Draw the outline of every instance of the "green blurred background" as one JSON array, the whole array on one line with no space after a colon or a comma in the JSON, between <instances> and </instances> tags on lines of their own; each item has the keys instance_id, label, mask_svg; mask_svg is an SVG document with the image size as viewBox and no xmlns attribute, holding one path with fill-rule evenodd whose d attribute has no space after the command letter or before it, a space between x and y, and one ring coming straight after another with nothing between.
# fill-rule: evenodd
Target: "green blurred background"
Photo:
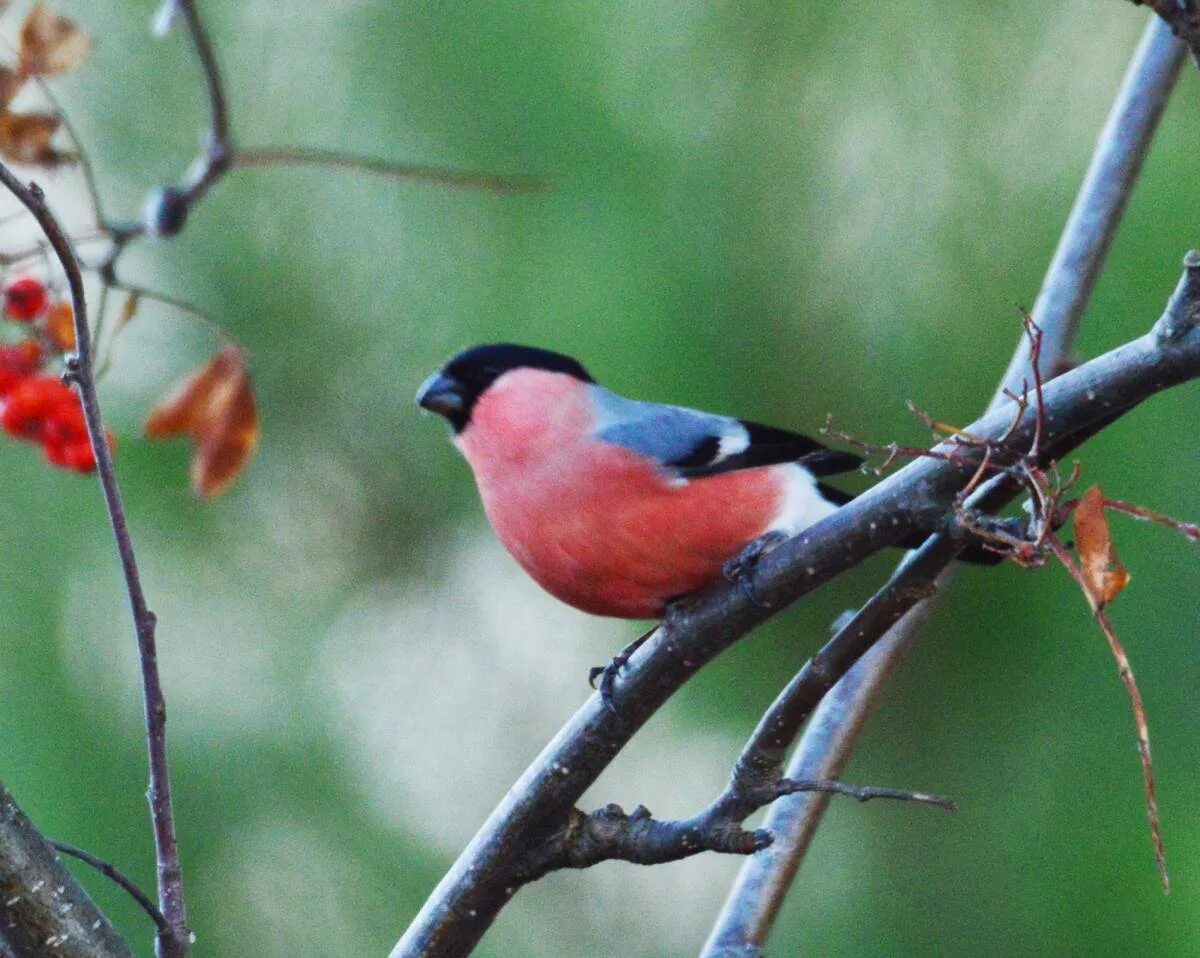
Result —
<instances>
[{"instance_id":1,"label":"green blurred background","mask_svg":"<svg viewBox=\"0 0 1200 958\"><path fill-rule=\"evenodd\" d=\"M1030 303L1146 13L1122 1L812 4L640 0L609 4L500 0L482 4L332 0L287 4L203 2L224 69L240 144L328 146L381 158L546 177L553 192L510 197L321 171L248 171L222 182L175 243L139 246L123 264L125 277L196 302L248 348L263 417L261 453L225 499L200 504L187 491L187 446L140 441L141 418L172 381L210 356L216 341L180 314L147 304L121 342L103 393L150 602L158 612L183 860L196 956L384 955L493 804L586 695L585 674L638 630L563 608L526 581L487 531L465 463L410 399L421 378L461 346L505 338L569 351L616 390L815 431L828 411L859 436L920 442L926 434L904 411L907 398L953 423L970 421L993 390L1019 332L1013 302ZM1079 591L1062 571L965 570L878 711L847 779L950 793L963 807L953 818L917 807L834 803L769 949L773 955L1194 955L1200 952L1200 793L1196 551L1166 531L1117 521L1117 542L1134 580L1113 611L1149 707L1173 894L1162 896L1153 867L1128 701ZM0 775L46 833L110 858L150 888L153 872L132 631L96 484L46 469L30 446L2 442L0 512ZM586 798L686 816L713 796L757 717L842 610L862 602L896 558L888 555L835 583L713 663L663 711ZM150 3L59 2L99 38L89 63L58 86L90 150L112 216L134 216L150 187L179 177L205 122L201 83L184 37L149 38ZM707 856L651 870L618 863L551 877L520 893L477 952L486 956L678 956L698 950L740 862ZM1078 344L1087 357L1142 333L1157 315L1198 230L1200 95L1194 69L1186 68ZM1145 405L1081 452L1086 477L1113 495L1196 520L1196 391L1185 387ZM152 929L103 879L83 876L108 912L146 956ZM66 171L42 180L50 193L74 188Z\"/></svg>"}]
</instances>

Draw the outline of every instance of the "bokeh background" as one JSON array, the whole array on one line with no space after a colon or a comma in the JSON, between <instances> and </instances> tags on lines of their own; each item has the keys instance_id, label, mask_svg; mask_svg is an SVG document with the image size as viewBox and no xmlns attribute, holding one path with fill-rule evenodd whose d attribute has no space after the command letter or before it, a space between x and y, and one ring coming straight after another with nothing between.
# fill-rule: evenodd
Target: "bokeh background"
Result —
<instances>
[{"instance_id":1,"label":"bokeh background","mask_svg":"<svg viewBox=\"0 0 1200 958\"><path fill-rule=\"evenodd\" d=\"M395 160L546 177L552 192L510 197L323 171L245 171L222 182L174 243L139 246L123 264L125 277L197 303L248 349L264 423L260 455L223 500L201 504L187 491L187 446L139 439L141 419L171 382L209 357L217 342L184 315L147 304L121 341L102 390L149 597L158 612L183 860L197 956L383 956L493 804L586 695L585 672L638 632L636 624L596 620L561 606L528 583L486 529L469 475L438 421L418 415L411 398L420 380L454 351L480 341L511 339L566 350L618 391L815 431L827 412L862 437L922 441L906 398L952 422L969 422L990 396L1019 333L1013 302L1030 303L1146 13L1118 0L866 5L629 0L614 3L205 0L241 144L325 146ZM953 818L918 807L835 803L797 883L770 948L773 955L1195 955L1200 949L1200 722L1197 553L1167 531L1117 521L1117 542L1134 580L1113 611L1148 705L1174 894L1161 895L1151 858L1130 711L1105 644L1077 589L1062 571L965 570L874 717L848 780L950 793L963 807ZM0 775L46 833L106 856L151 888L153 873L133 637L96 483L46 469L32 447L0 442ZM757 717L842 611L870 594L895 556L857 570L728 652L670 703L587 797L686 816L714 795ZM178 177L206 120L200 79L184 37L149 38L149 3L59 1L98 38L89 63L57 86L91 153L111 215L133 217L150 187ZM480 956L679 956L698 950L740 862L708 856L649 870L619 863L549 878L518 895L479 950ZM1198 230L1200 85L1187 67L1087 318L1078 350L1088 357L1143 332L1157 315ZM1084 474L1114 495L1196 520L1200 443L1194 386L1154 400L1083 449ZM83 878L142 954L150 955L150 925L101 878ZM75 189L67 171L42 178L49 193Z\"/></svg>"}]
</instances>

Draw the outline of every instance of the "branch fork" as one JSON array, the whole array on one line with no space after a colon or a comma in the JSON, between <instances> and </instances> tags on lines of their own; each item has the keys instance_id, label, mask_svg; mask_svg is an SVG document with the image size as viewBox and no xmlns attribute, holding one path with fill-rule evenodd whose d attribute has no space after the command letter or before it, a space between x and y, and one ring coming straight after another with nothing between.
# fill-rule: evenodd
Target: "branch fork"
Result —
<instances>
[{"instance_id":1,"label":"branch fork","mask_svg":"<svg viewBox=\"0 0 1200 958\"><path fill-rule=\"evenodd\" d=\"M589 814L572 808L565 825L533 848L520 874L520 883L530 882L554 870L587 868L606 860L621 860L646 866L684 859L705 851L747 856L771 846L774 838L768 829L747 830L742 825L753 813L784 796L808 791L844 795L862 802L881 799L918 802L952 811L957 808L952 800L936 795L885 788L857 787L834 781L789 779L779 776L741 776L735 775L728 788L697 816L682 820L657 820L643 804L627 814L619 805L610 804Z\"/></svg>"}]
</instances>

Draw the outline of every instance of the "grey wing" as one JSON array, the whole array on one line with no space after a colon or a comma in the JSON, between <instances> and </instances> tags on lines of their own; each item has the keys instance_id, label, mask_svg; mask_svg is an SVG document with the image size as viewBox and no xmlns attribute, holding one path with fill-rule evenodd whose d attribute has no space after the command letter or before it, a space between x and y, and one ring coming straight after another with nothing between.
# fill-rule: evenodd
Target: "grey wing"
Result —
<instances>
[{"instance_id":1,"label":"grey wing","mask_svg":"<svg viewBox=\"0 0 1200 958\"><path fill-rule=\"evenodd\" d=\"M797 461L818 477L854 470L861 464L861 457L828 449L817 441L804 436L760 424L685 408L624 399L599 386L592 386L598 419L595 435L599 440L625 447L655 460L665 469L683 478L692 479L743 469Z\"/></svg>"}]
</instances>

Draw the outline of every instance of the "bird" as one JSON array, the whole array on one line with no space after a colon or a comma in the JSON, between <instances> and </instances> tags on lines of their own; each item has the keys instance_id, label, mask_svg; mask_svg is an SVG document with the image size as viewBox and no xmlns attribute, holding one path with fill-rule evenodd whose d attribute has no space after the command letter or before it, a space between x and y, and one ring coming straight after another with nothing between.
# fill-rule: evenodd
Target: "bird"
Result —
<instances>
[{"instance_id":1,"label":"bird","mask_svg":"<svg viewBox=\"0 0 1200 958\"><path fill-rule=\"evenodd\" d=\"M860 468L861 456L829 448L807 436L755 422L683 407L625 398L599 384L576 359L550 350L506 342L466 348L425 380L416 394L417 405L448 420L454 443L470 465L486 515L503 546L541 587L562 601L587 613L626 619L659 619L674 601L729 577L743 584L752 599L749 571L762 554L836 511L854 497L820 480ZM618 671L636 646L636 642L613 660ZM610 689L614 670L609 666L601 670Z\"/></svg>"}]
</instances>

